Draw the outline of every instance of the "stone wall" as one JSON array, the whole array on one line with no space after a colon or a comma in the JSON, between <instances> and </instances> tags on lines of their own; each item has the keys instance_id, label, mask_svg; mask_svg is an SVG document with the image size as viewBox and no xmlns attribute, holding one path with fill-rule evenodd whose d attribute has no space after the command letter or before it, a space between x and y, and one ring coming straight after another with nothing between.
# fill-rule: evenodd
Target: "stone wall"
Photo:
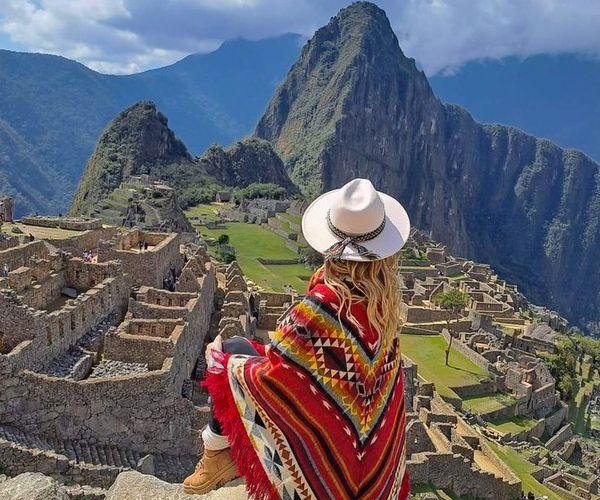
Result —
<instances>
[{"instance_id":1,"label":"stone wall","mask_svg":"<svg viewBox=\"0 0 600 500\"><path fill-rule=\"evenodd\" d=\"M98 261L103 262L113 260L121 260L123 264L123 269L127 274L134 288L144 285L162 288L164 279L168 277L172 268L178 276L183 266L183 261L179 253L180 237L176 232L168 234L143 232L136 229L131 231L120 237L116 243L106 243L100 246L98 253ZM153 247L141 252L133 250L140 240L144 240Z\"/></svg>"},{"instance_id":2,"label":"stone wall","mask_svg":"<svg viewBox=\"0 0 600 500\"><path fill-rule=\"evenodd\" d=\"M14 349L20 342L32 341L23 346L19 353L4 359L0 356L0 364L5 363L15 367L43 366L57 354L68 349L78 341L81 336L100 322L111 312L118 315L125 314L129 289L122 275L116 272L111 276L111 271L120 266L116 263L94 264L95 270L84 275L84 279L91 287L72 300L70 304L50 313L14 303L12 300L0 294L0 310L3 314L3 320L0 329L4 335L4 341L9 350ZM109 276L98 283L94 283L90 276L99 277L96 273L97 268L104 268Z\"/></svg>"},{"instance_id":3,"label":"stone wall","mask_svg":"<svg viewBox=\"0 0 600 500\"><path fill-rule=\"evenodd\" d=\"M568 406L564 403L560 402L559 408L553 413L545 418L545 431L548 436L553 436L566 420L568 415Z\"/></svg>"},{"instance_id":4,"label":"stone wall","mask_svg":"<svg viewBox=\"0 0 600 500\"><path fill-rule=\"evenodd\" d=\"M29 216L21 219L20 222L24 224L42 227L58 228L68 230L83 231L95 229L100 229L102 226L102 222L100 218L86 219L63 217L35 216Z\"/></svg>"},{"instance_id":5,"label":"stone wall","mask_svg":"<svg viewBox=\"0 0 600 500\"><path fill-rule=\"evenodd\" d=\"M409 305L405 303L400 303L400 311L402 319L407 322L414 323L424 323L442 321L446 320L448 313L445 311L440 309L416 306Z\"/></svg>"},{"instance_id":6,"label":"stone wall","mask_svg":"<svg viewBox=\"0 0 600 500\"><path fill-rule=\"evenodd\" d=\"M140 320L146 322L143 329L136 328L134 334L128 331L132 323L124 323L121 328L112 334L106 336L104 347L104 356L109 359L132 363L146 363L149 370L159 370L167 358L174 358L175 341L181 334L183 329L189 327L181 325L179 320ZM176 322L172 324L166 322Z\"/></svg>"},{"instance_id":7,"label":"stone wall","mask_svg":"<svg viewBox=\"0 0 600 500\"><path fill-rule=\"evenodd\" d=\"M488 372L490 371L491 363L477 352L473 350L466 344L458 339L454 338L452 345L453 349L455 349L475 364L484 370ZM447 329L443 329L441 333L445 340L449 343L450 339L450 335Z\"/></svg>"},{"instance_id":8,"label":"stone wall","mask_svg":"<svg viewBox=\"0 0 600 500\"><path fill-rule=\"evenodd\" d=\"M449 452L426 453L415 453L407 463L407 469L411 484L429 484L439 489L448 489L460 496L468 496L473 498L492 499L496 500L519 499L521 492L521 481L508 481L497 478L492 474L481 471L471 466L469 461L465 459L460 455Z\"/></svg>"},{"instance_id":9,"label":"stone wall","mask_svg":"<svg viewBox=\"0 0 600 500\"><path fill-rule=\"evenodd\" d=\"M181 397L175 392L173 383L177 376L172 370L172 360L167 358L161 370L147 373L126 375L109 379L91 379L76 381L29 372L24 373L30 408L20 416L19 426L26 431L58 438L70 437L84 440L90 443L106 443L142 451L172 452L175 448L182 454L197 454L199 445L198 433L204 421L191 402Z\"/></svg>"},{"instance_id":10,"label":"stone wall","mask_svg":"<svg viewBox=\"0 0 600 500\"><path fill-rule=\"evenodd\" d=\"M9 248L0 252L0 267L3 267L6 262L10 270L13 270L23 266L29 266L29 259L34 256L43 258L50 254L50 246L41 240L35 240L35 241L14 247Z\"/></svg>"},{"instance_id":11,"label":"stone wall","mask_svg":"<svg viewBox=\"0 0 600 500\"><path fill-rule=\"evenodd\" d=\"M454 386L450 388L462 398L466 398L479 396L493 393L498 392L498 385L495 381L491 380L490 381L480 382L482 383L463 386Z\"/></svg>"},{"instance_id":12,"label":"stone wall","mask_svg":"<svg viewBox=\"0 0 600 500\"><path fill-rule=\"evenodd\" d=\"M53 239L52 244L63 251L71 253L75 257L83 256L82 255L84 251L90 251L97 248L99 246L100 242L109 240L115 237L120 231L114 227L107 227L85 231L78 235L62 239Z\"/></svg>"}]
</instances>

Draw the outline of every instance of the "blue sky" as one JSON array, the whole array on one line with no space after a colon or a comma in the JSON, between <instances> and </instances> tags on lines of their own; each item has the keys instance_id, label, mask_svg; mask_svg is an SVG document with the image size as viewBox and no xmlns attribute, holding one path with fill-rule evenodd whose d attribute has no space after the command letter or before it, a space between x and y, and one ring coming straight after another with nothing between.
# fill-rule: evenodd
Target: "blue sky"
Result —
<instances>
[{"instance_id":1,"label":"blue sky","mask_svg":"<svg viewBox=\"0 0 600 500\"><path fill-rule=\"evenodd\" d=\"M256 39L291 32L310 35L349 2L338 0L0 0L0 48L58 54L81 62L96 70L108 73L131 73L171 63L190 53L214 50L223 40L238 37ZM509 55L525 56L542 53L575 52L597 57L600 52L600 0L377 0L377 4L384 8L406 54L415 58L429 75L442 71L450 71L471 60L485 58L499 58Z\"/></svg>"}]
</instances>

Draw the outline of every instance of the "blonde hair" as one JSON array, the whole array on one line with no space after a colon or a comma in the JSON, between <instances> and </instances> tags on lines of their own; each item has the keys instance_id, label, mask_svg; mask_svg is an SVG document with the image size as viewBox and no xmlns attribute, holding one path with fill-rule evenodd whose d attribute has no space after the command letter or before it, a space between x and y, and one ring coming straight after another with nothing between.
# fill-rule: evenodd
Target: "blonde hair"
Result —
<instances>
[{"instance_id":1,"label":"blonde hair","mask_svg":"<svg viewBox=\"0 0 600 500\"><path fill-rule=\"evenodd\" d=\"M398 279L398 255L394 255L384 259L372 261L353 261L334 259L326 259L324 266L324 281L336 294L340 302L340 312L355 302L361 302L366 303L367 318L371 325L379 334L385 348L389 347L396 336L401 326L400 308L401 298ZM349 314L349 319L352 324L359 326L358 321Z\"/></svg>"}]
</instances>

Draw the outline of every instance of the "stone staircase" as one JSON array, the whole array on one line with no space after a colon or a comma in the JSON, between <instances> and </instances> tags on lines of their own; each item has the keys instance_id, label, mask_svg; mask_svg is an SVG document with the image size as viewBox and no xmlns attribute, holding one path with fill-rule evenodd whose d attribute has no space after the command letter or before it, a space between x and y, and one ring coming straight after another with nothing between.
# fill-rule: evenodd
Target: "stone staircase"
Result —
<instances>
[{"instance_id":1,"label":"stone staircase","mask_svg":"<svg viewBox=\"0 0 600 500\"><path fill-rule=\"evenodd\" d=\"M138 452L115 446L102 446L90 444L84 441L74 440L60 440L32 434L27 434L17 428L4 426L0 426L0 442L4 441L15 444L21 447L42 452L51 452L65 456L69 460L74 462L107 467L135 469L141 456Z\"/></svg>"},{"instance_id":2,"label":"stone staircase","mask_svg":"<svg viewBox=\"0 0 600 500\"><path fill-rule=\"evenodd\" d=\"M68 488L73 499L101 498L122 471L144 469L163 480L171 482L181 482L196 466L196 456L177 456L157 453L150 456L130 449L116 446L91 444L82 440L64 440L26 433L14 427L0 426L0 469L12 476L25 472L40 472L52 476Z\"/></svg>"}]
</instances>

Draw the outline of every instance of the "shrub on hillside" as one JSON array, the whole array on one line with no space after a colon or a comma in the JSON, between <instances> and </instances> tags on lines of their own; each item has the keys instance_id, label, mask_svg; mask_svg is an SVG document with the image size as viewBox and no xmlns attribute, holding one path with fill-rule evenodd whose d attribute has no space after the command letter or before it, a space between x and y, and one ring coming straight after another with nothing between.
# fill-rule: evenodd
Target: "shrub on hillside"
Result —
<instances>
[{"instance_id":1,"label":"shrub on hillside","mask_svg":"<svg viewBox=\"0 0 600 500\"><path fill-rule=\"evenodd\" d=\"M218 248L216 252L216 256L218 260L226 264L233 262L236 258L235 250L229 246L223 245Z\"/></svg>"},{"instance_id":2,"label":"shrub on hillside","mask_svg":"<svg viewBox=\"0 0 600 500\"><path fill-rule=\"evenodd\" d=\"M249 199L260 198L281 199L285 197L287 193L286 189L274 183L253 183L242 189L241 188L241 193L244 198Z\"/></svg>"}]
</instances>

